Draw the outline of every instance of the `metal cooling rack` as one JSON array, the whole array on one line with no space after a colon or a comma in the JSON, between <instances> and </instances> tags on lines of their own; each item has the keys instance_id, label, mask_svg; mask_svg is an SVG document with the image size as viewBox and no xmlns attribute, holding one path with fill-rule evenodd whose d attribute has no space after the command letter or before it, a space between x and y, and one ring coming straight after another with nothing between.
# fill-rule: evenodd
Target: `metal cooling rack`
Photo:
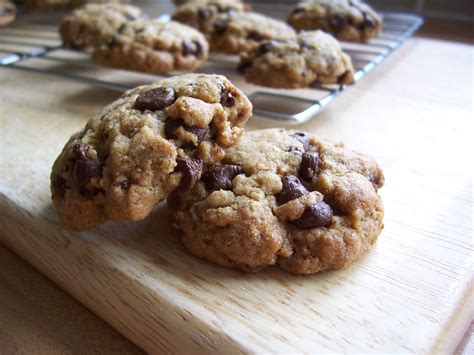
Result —
<instances>
[{"instance_id":1,"label":"metal cooling rack","mask_svg":"<svg viewBox=\"0 0 474 355\"><path fill-rule=\"evenodd\" d=\"M78 60L53 56L50 54L60 51L71 51L71 49L65 48L60 45L47 45L48 41L59 41L56 26L50 26L46 31L42 28L41 33L34 36L25 33L24 28L13 26L0 30L0 66L7 67L13 69L56 76L121 91L131 89L131 85L80 75L83 73L67 73L47 68L37 68L26 65L32 59L39 58L49 61L54 61L66 65L71 64L90 67L96 65L90 61ZM353 85L319 85L308 88L311 98L298 96L299 90L281 90L269 89L260 86L248 96L254 104L254 114L285 122L303 123L313 118L342 92L348 89ZM342 42L343 50L350 55L356 71L355 76L355 86L359 81L399 47L415 32L422 26L424 20L419 16L414 14L390 12L382 12L385 27L379 37L363 44L358 44ZM261 108L257 102L262 99L277 102L286 101L302 108L299 112L289 114L266 108L278 106L271 104ZM215 64L219 69L220 58L212 55L206 64L212 69ZM236 70L223 70L214 71L225 75L240 76ZM7 46L24 47L26 51L10 51ZM162 15L164 20L169 19L169 15ZM100 67L104 70L109 70L105 67Z\"/></svg>"}]
</instances>

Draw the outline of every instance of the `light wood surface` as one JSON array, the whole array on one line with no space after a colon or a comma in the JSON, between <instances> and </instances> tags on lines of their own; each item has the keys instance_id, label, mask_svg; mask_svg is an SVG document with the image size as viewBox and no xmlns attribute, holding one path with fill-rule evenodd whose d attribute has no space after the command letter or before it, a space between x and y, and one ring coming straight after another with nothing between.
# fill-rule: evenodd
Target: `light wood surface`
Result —
<instances>
[{"instance_id":1,"label":"light wood surface","mask_svg":"<svg viewBox=\"0 0 474 355\"><path fill-rule=\"evenodd\" d=\"M250 275L215 267L188 254L170 230L164 206L159 206L147 220L139 223L108 224L83 233L71 233L62 228L51 204L48 179L51 165L69 135L80 128L90 115L118 96L116 92L74 82L0 68L1 164L0 179L0 240L102 318L148 352L278 352L304 351L448 353L454 350L473 316L472 161L472 45L425 38L414 38L364 80L343 94L313 121L300 127L331 139L346 141L349 146L375 157L385 169L387 183L381 191L386 209L385 229L373 251L348 269L306 277L294 277L274 269ZM272 123L255 116L248 124L248 129L267 127ZM120 78L127 82L142 80L140 75L123 74ZM92 75L113 76L102 71ZM35 62L33 66L57 64Z\"/></svg>"}]
</instances>

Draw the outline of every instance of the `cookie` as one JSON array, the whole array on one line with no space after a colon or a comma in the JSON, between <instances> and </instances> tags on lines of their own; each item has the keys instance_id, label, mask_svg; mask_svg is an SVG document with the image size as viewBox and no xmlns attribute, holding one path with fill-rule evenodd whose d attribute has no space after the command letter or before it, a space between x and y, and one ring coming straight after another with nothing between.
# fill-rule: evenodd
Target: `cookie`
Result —
<instances>
[{"instance_id":1,"label":"cookie","mask_svg":"<svg viewBox=\"0 0 474 355\"><path fill-rule=\"evenodd\" d=\"M203 167L215 164L224 157L223 149L237 143L243 131L242 127L251 115L252 105L244 94L223 76L206 74L187 74L158 81L151 85L141 86L124 93L122 97L108 106L100 113L88 121L84 129L72 136L53 165L51 176L52 199L64 225L72 230L82 230L109 220L119 221L144 219L155 205L177 189L184 191L191 188L199 177Z\"/></svg>"},{"instance_id":2,"label":"cookie","mask_svg":"<svg viewBox=\"0 0 474 355\"><path fill-rule=\"evenodd\" d=\"M334 37L322 31L310 31L299 33L295 39L265 41L252 51L241 55L238 69L244 74L247 81L260 85L278 88L298 88L305 87L315 82L325 84L348 84L354 81L353 76L354 72L350 57L342 51L340 44Z\"/></svg>"},{"instance_id":3,"label":"cookie","mask_svg":"<svg viewBox=\"0 0 474 355\"><path fill-rule=\"evenodd\" d=\"M12 2L6 1L1 1L0 4L0 26L3 26L8 24L14 21L16 14L16 7Z\"/></svg>"},{"instance_id":4,"label":"cookie","mask_svg":"<svg viewBox=\"0 0 474 355\"><path fill-rule=\"evenodd\" d=\"M228 54L237 54L249 51L259 45L262 41L274 39L281 39L296 38L296 33L292 28L283 22L254 12L242 12L229 15L223 14L219 16L212 23L209 30L209 38L211 50L221 52Z\"/></svg>"},{"instance_id":5,"label":"cookie","mask_svg":"<svg viewBox=\"0 0 474 355\"><path fill-rule=\"evenodd\" d=\"M305 0L298 3L287 19L289 24L298 30L313 30L320 29L332 34L340 40L365 42L379 35L383 25L381 17L367 4L359 0Z\"/></svg>"},{"instance_id":6,"label":"cookie","mask_svg":"<svg viewBox=\"0 0 474 355\"><path fill-rule=\"evenodd\" d=\"M220 163L209 167L191 190L178 194L169 200L170 214L174 227L179 230L184 244L193 254L225 267L239 268L245 271L255 271L270 265L277 265L288 272L296 274L310 274L326 270L345 267L358 258L374 244L383 227L383 205L377 191L384 183L383 172L376 162L346 148L340 143L334 144L307 133L280 129L270 129L246 133L237 145L226 150L225 157Z\"/></svg>"},{"instance_id":7,"label":"cookie","mask_svg":"<svg viewBox=\"0 0 474 355\"><path fill-rule=\"evenodd\" d=\"M208 57L209 46L203 34L191 27L173 21L165 22L154 19L152 20L138 20L125 23L118 30L116 34L111 37L101 39L101 44L95 47L92 53L92 58L96 63L116 68L129 69L145 72L162 74L175 70L193 70L200 66Z\"/></svg>"},{"instance_id":8,"label":"cookie","mask_svg":"<svg viewBox=\"0 0 474 355\"><path fill-rule=\"evenodd\" d=\"M100 38L113 36L127 21L131 21L139 18L141 14L141 10L136 7L128 5L108 4L101 5L99 4L91 4L76 10L64 18L60 26L59 30L64 45L74 48L80 49L92 46L100 42Z\"/></svg>"},{"instance_id":9,"label":"cookie","mask_svg":"<svg viewBox=\"0 0 474 355\"><path fill-rule=\"evenodd\" d=\"M243 3L230 0L194 0L176 8L176 9L172 16L173 20L186 24L199 30L205 34L209 33L213 23L220 14L227 14L229 15L245 11L245 7Z\"/></svg>"}]
</instances>

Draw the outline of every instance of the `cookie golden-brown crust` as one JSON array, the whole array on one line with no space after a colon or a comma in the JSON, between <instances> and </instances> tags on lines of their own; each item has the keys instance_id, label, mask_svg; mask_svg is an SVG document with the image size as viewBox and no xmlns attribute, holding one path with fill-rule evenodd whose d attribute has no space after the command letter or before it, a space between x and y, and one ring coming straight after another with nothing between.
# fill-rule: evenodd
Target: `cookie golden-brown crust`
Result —
<instances>
[{"instance_id":1,"label":"cookie golden-brown crust","mask_svg":"<svg viewBox=\"0 0 474 355\"><path fill-rule=\"evenodd\" d=\"M383 227L383 205L377 191L384 183L382 170L374 161L347 149L341 144L333 144L310 134L279 129L248 132L237 145L226 150L226 155L223 161L203 173L201 180L189 191L177 194L171 204L171 217L176 228L181 231L183 243L194 254L222 266L239 268L246 271L254 271L269 265L277 265L288 272L296 274L308 274L345 267L358 258L374 244Z\"/></svg>"},{"instance_id":2,"label":"cookie golden-brown crust","mask_svg":"<svg viewBox=\"0 0 474 355\"><path fill-rule=\"evenodd\" d=\"M212 28L212 24L220 15L225 14L229 15L245 11L245 7L242 3L231 0L195 0L186 3L176 8L175 12L173 14L173 20L186 24L197 29L207 36Z\"/></svg>"},{"instance_id":3,"label":"cookie golden-brown crust","mask_svg":"<svg viewBox=\"0 0 474 355\"><path fill-rule=\"evenodd\" d=\"M279 88L296 88L305 87L315 82L326 84L348 84L353 82L353 76L354 72L350 57L342 51L340 44L334 37L322 31L301 32L295 39L265 41L252 51L241 55L239 68L244 74L247 81L260 85Z\"/></svg>"},{"instance_id":4,"label":"cookie golden-brown crust","mask_svg":"<svg viewBox=\"0 0 474 355\"><path fill-rule=\"evenodd\" d=\"M92 58L96 63L116 68L129 69L145 72L163 74L175 70L193 70L199 67L208 56L209 46L203 34L193 28L174 21L164 22L157 20L136 20L124 24L114 36L102 40L100 45L95 47L92 54Z\"/></svg>"},{"instance_id":5,"label":"cookie golden-brown crust","mask_svg":"<svg viewBox=\"0 0 474 355\"><path fill-rule=\"evenodd\" d=\"M258 46L262 41L274 39L282 39L295 38L296 34L294 30L284 22L253 12L241 12L229 15L224 14L219 16L212 23L208 32L208 37L210 42L211 50L228 54L237 54L249 51Z\"/></svg>"},{"instance_id":6,"label":"cookie golden-brown crust","mask_svg":"<svg viewBox=\"0 0 474 355\"><path fill-rule=\"evenodd\" d=\"M51 186L53 202L66 226L75 230L81 230L106 221L140 220L146 217L154 206L177 188L184 190L191 188L199 177L203 166L215 164L223 158L223 149L237 143L243 131L242 127L250 116L252 107L245 95L223 76L203 74L188 74L158 81L151 85L141 86L127 92L118 100L108 106L87 123L84 130L72 136L53 165L51 177Z\"/></svg>"},{"instance_id":7,"label":"cookie golden-brown crust","mask_svg":"<svg viewBox=\"0 0 474 355\"><path fill-rule=\"evenodd\" d=\"M100 39L112 37L121 27L125 22L134 20L139 18L141 14L141 10L136 7L128 5L106 4L89 4L82 8L76 10L64 18L60 26L59 31L64 44L71 47L79 49L85 48L100 43Z\"/></svg>"},{"instance_id":8,"label":"cookie golden-brown crust","mask_svg":"<svg viewBox=\"0 0 474 355\"><path fill-rule=\"evenodd\" d=\"M319 29L332 34L339 40L365 42L379 35L383 25L381 17L367 4L359 0L304 0L297 4L291 13L288 19L289 24L298 30L315 30Z\"/></svg>"},{"instance_id":9,"label":"cookie golden-brown crust","mask_svg":"<svg viewBox=\"0 0 474 355\"><path fill-rule=\"evenodd\" d=\"M14 21L16 14L17 10L15 4L9 1L4 1L0 2L0 26L3 26L9 24Z\"/></svg>"}]
</instances>

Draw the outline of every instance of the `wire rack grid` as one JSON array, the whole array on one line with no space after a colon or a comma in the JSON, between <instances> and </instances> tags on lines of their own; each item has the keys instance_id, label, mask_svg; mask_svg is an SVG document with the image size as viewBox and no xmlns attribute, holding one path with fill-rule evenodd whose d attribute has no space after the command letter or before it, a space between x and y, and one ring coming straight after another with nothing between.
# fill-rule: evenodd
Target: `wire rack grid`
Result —
<instances>
[{"instance_id":1,"label":"wire rack grid","mask_svg":"<svg viewBox=\"0 0 474 355\"><path fill-rule=\"evenodd\" d=\"M423 19L415 14L392 12L383 12L384 27L382 32L378 38L362 44L341 42L343 49L352 59L355 69L355 83L351 85L315 85L308 88L310 92L303 96L298 94L300 90L274 90L259 86L252 93L247 93L254 106L254 114L282 122L299 123L304 123L315 117L318 113L341 93L357 83L399 47L419 29L423 23ZM49 56L54 52L61 51L73 51L60 45L47 45L55 40L59 42L59 38L55 26L50 26L48 31L43 30L32 36L21 27L14 26L0 31L0 67L6 67L19 70L56 76L88 83L94 85L122 91L133 87L128 84L82 75L81 71L70 73L47 68L38 68L25 65L29 60L36 58L59 62L67 65L71 63L88 66L96 66L90 61L80 62L65 58ZM207 64L211 71L226 75L241 76L235 69L235 64L229 69L213 70L218 67L222 57L211 55ZM277 109L278 105L274 105L270 103L282 101L293 103L300 108L297 112L282 112ZM28 48L24 51L11 51L11 46ZM170 15L160 15L163 21L169 20ZM262 99L267 101L266 105L257 104Z\"/></svg>"}]
</instances>

